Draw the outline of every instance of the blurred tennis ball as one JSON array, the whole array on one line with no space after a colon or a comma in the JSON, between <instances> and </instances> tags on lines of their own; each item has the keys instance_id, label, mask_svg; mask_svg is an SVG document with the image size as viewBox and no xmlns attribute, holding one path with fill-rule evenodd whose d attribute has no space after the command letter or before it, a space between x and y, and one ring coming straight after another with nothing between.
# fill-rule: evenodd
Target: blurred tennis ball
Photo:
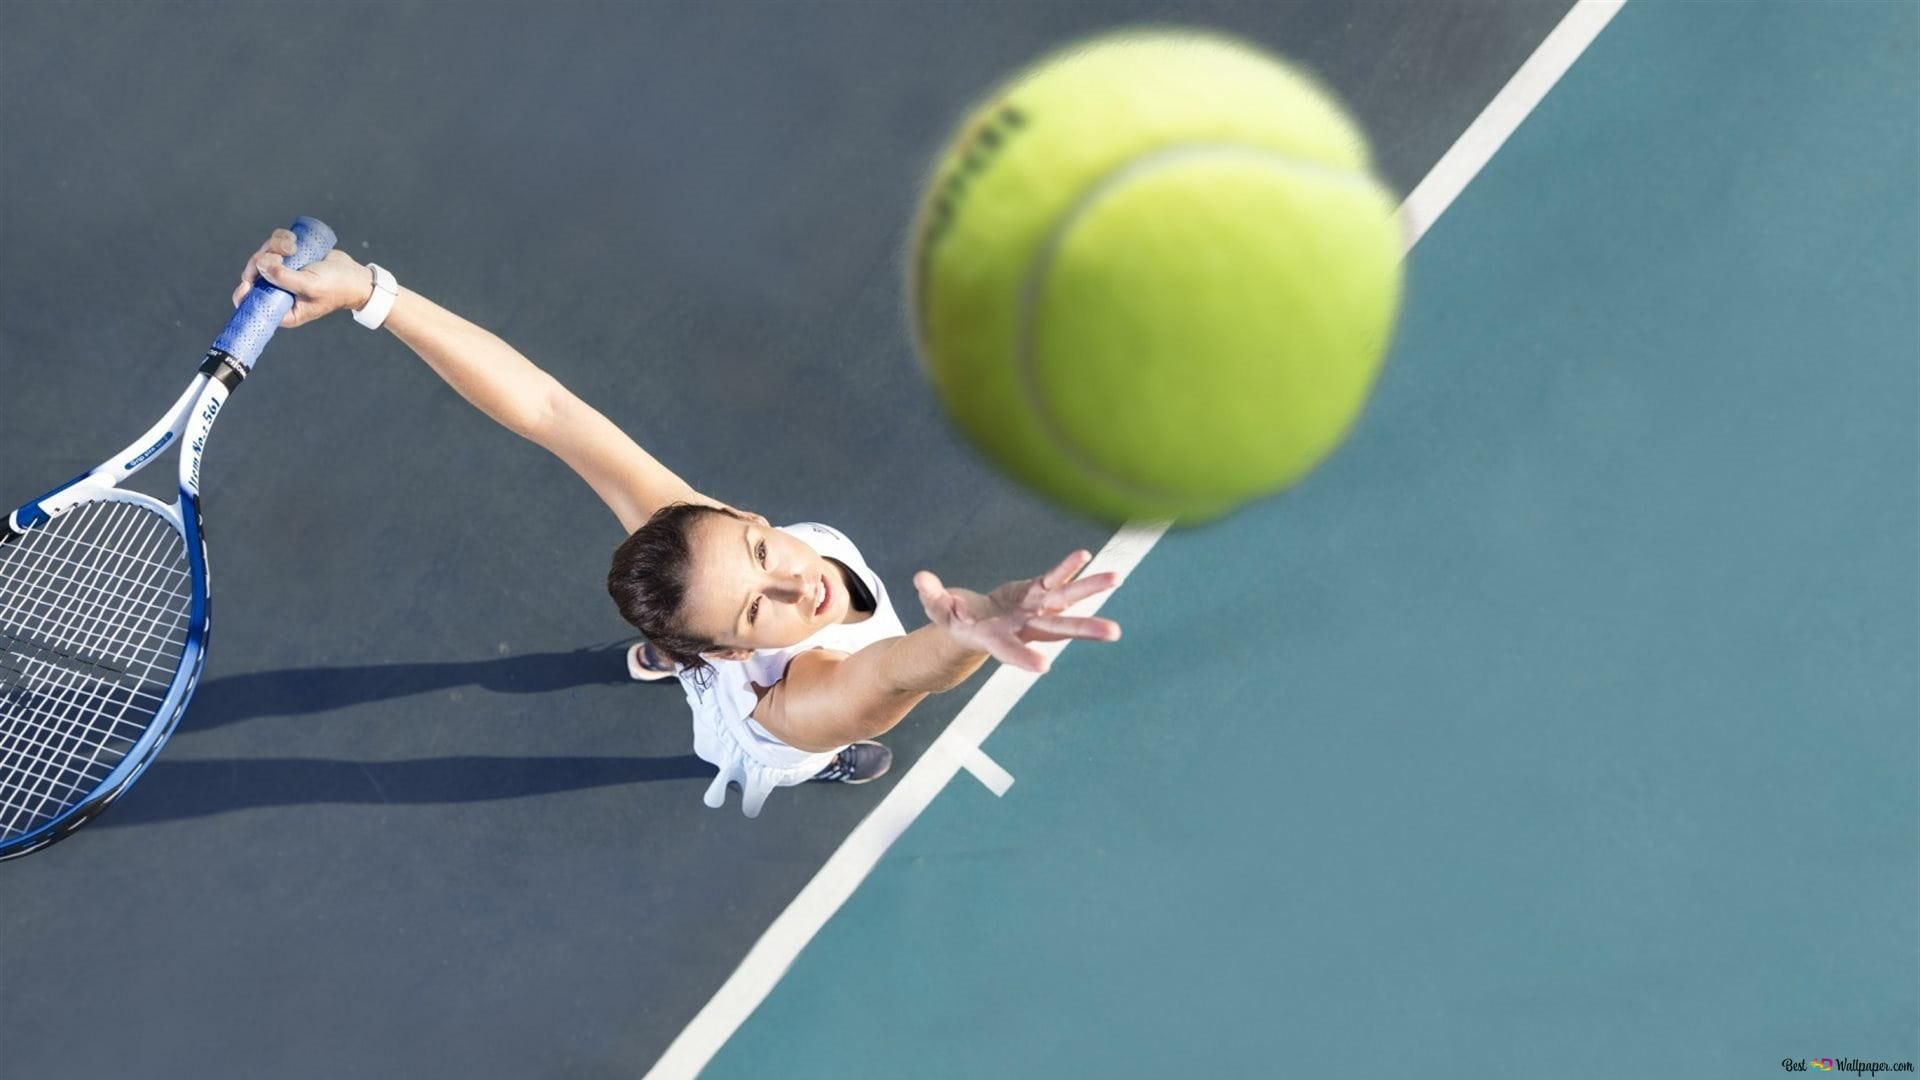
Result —
<instances>
[{"instance_id":1,"label":"blurred tennis ball","mask_svg":"<svg viewBox=\"0 0 1920 1080\"><path fill-rule=\"evenodd\" d=\"M1298 481L1334 449L1359 415L1381 365L1398 307L1402 237L1393 195L1374 177L1363 133L1328 94L1302 72L1242 41L1212 33L1148 28L1108 34L1054 53L1000 87L969 115L934 169L916 221L909 265L912 314L924 365L949 414L980 449L1021 481L1069 507L1103 518L1205 520Z\"/></svg>"}]
</instances>

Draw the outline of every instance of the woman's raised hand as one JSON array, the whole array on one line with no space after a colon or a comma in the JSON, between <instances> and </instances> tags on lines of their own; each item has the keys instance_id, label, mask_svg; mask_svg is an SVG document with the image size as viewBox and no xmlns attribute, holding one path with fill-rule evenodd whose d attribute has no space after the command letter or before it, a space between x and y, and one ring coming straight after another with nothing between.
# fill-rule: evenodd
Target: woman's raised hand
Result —
<instances>
[{"instance_id":1,"label":"woman's raised hand","mask_svg":"<svg viewBox=\"0 0 1920 1080\"><path fill-rule=\"evenodd\" d=\"M373 278L368 268L336 248L323 259L297 271L287 268L283 261L297 250L293 232L278 228L246 262L240 281L232 296L232 303L237 307L259 277L293 294L296 303L280 323L282 328L296 327L343 308L357 309L365 304L372 294Z\"/></svg>"},{"instance_id":2,"label":"woman's raised hand","mask_svg":"<svg viewBox=\"0 0 1920 1080\"><path fill-rule=\"evenodd\" d=\"M965 647L986 652L1008 665L1043 674L1050 664L1045 654L1031 647L1031 643L1075 639L1112 642L1121 636L1121 627L1110 619L1066 616L1061 612L1081 601L1117 587L1120 576L1111 572L1075 579L1093 557L1085 550L1075 552L1042 577L1006 583L986 594L945 587L935 575L923 570L913 579L929 619Z\"/></svg>"}]
</instances>

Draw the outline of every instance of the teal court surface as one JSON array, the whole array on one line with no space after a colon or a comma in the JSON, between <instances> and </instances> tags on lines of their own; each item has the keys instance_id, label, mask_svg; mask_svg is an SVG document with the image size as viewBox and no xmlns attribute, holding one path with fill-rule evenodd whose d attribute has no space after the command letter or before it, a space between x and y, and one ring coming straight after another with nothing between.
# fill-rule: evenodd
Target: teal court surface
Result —
<instances>
[{"instance_id":1,"label":"teal court surface","mask_svg":"<svg viewBox=\"0 0 1920 1080\"><path fill-rule=\"evenodd\" d=\"M1021 701L982 748L1015 779L1002 798L963 774L915 821L713 1062L709 1077L759 1077L831 1062L829 1076L1764 1076L1806 1057L1910 1062L1920 1050L1916 657L1919 220L1916 216L1916 8L1896 5L1778 6L1629 4L1413 251L1409 307L1388 375L1362 429L1336 461L1294 494L1209 529L1165 538L1102 611L1129 628L1126 649L1077 651Z\"/></svg>"}]
</instances>

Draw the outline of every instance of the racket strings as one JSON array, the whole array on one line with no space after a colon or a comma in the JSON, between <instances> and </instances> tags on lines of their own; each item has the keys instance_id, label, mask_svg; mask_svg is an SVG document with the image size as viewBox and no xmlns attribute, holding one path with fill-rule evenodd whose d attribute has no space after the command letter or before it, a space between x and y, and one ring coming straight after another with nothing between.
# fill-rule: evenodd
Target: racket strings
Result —
<instances>
[{"instance_id":1,"label":"racket strings","mask_svg":"<svg viewBox=\"0 0 1920 1080\"><path fill-rule=\"evenodd\" d=\"M83 506L9 544L0 544L0 844L35 828L91 796L140 740L159 712L184 656L193 589L184 538L170 520L145 506L104 500Z\"/></svg>"},{"instance_id":2,"label":"racket strings","mask_svg":"<svg viewBox=\"0 0 1920 1080\"><path fill-rule=\"evenodd\" d=\"M75 512L93 517L79 522L63 538L30 534L28 541L43 540L38 551L23 550L17 560L0 559L0 627L23 637L39 637L65 651L85 655L101 665L118 668L130 666L161 623L185 616L177 600L191 588L182 542L170 522L145 508L128 504L96 503ZM120 510L109 522L99 511L105 506ZM91 527L99 530L97 538L75 533Z\"/></svg>"}]
</instances>

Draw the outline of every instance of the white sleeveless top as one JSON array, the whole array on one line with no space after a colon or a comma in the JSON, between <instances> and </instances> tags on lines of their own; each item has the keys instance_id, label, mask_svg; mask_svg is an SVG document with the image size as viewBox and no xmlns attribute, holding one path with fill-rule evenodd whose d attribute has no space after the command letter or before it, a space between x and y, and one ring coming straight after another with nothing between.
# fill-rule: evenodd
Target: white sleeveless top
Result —
<instances>
[{"instance_id":1,"label":"white sleeveless top","mask_svg":"<svg viewBox=\"0 0 1920 1080\"><path fill-rule=\"evenodd\" d=\"M744 661L711 660L712 671L679 676L692 712L695 754L720 769L704 796L706 806L717 809L724 804L728 783L737 783L742 791L742 810L748 818L757 816L771 790L807 781L833 760L837 750L817 753L793 748L772 735L751 717L759 701L752 686L770 687L784 676L791 659L802 652L823 648L851 654L872 643L905 634L883 584L848 538L830 527L815 523L801 523L778 528L855 573L875 600L875 611L862 622L833 624L790 648L757 650Z\"/></svg>"}]
</instances>

